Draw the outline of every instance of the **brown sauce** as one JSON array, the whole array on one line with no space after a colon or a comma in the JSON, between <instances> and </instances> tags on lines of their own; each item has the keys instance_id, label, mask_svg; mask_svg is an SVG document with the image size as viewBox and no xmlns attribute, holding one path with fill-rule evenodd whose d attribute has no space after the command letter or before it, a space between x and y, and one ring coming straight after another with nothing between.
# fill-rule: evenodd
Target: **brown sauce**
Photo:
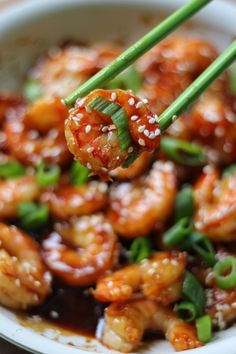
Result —
<instances>
[{"instance_id":1,"label":"brown sauce","mask_svg":"<svg viewBox=\"0 0 236 354\"><path fill-rule=\"evenodd\" d=\"M42 305L27 311L27 315L33 316L38 315L44 320L62 328L88 337L95 337L96 328L99 318L102 317L104 310L103 306L96 301L87 291L82 291L81 289L67 288L60 288L55 288L52 294Z\"/></svg>"}]
</instances>

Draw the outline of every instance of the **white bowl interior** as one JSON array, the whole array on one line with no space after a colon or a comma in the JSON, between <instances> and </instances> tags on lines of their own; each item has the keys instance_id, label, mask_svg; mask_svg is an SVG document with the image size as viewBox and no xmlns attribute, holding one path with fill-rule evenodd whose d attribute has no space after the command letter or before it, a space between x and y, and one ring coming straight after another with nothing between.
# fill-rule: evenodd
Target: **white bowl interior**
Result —
<instances>
[{"instance_id":1,"label":"white bowl interior","mask_svg":"<svg viewBox=\"0 0 236 354\"><path fill-rule=\"evenodd\" d=\"M66 40L75 40L82 43L89 43L99 41L113 41L127 45L132 42L163 18L165 14L169 13L185 2L181 0L129 0L62 0L58 1L52 0L33 0L6 11L0 15L0 91L10 91L18 89L24 77L26 71L37 57L50 47L61 43ZM10 311L0 307L0 335L34 352L48 354L53 352L67 354L78 353L78 347L81 353L91 352L108 353L114 353L104 348L95 341L88 342L86 338L74 335L70 341L62 336L53 340L53 335L42 335L20 324L14 314ZM184 32L211 39L221 49L227 46L231 39L236 33L235 21L236 17L236 6L225 4L220 1L215 1L191 20L185 27ZM207 353L211 354L221 353L223 350L229 354L235 354L236 338L236 330L231 328L216 335L216 339L206 347L194 350L195 354ZM166 341L159 341L143 348L140 352L147 354L166 354L174 351ZM72 345L67 344L72 341Z\"/></svg>"}]
</instances>

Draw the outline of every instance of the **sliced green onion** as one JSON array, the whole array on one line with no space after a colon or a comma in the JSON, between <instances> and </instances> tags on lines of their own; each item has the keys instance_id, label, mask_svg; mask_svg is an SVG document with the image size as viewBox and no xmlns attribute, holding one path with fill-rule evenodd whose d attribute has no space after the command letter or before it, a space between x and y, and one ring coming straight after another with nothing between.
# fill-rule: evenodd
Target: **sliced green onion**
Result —
<instances>
[{"instance_id":1,"label":"sliced green onion","mask_svg":"<svg viewBox=\"0 0 236 354\"><path fill-rule=\"evenodd\" d=\"M216 283L220 288L225 289L232 289L236 287L236 258L232 256L228 256L223 259L218 261L215 265L213 269L215 279Z\"/></svg>"},{"instance_id":2,"label":"sliced green onion","mask_svg":"<svg viewBox=\"0 0 236 354\"><path fill-rule=\"evenodd\" d=\"M2 164L0 164L0 178L7 179L19 177L25 175L25 168L23 165L16 161L9 161Z\"/></svg>"},{"instance_id":3,"label":"sliced green onion","mask_svg":"<svg viewBox=\"0 0 236 354\"><path fill-rule=\"evenodd\" d=\"M198 339L203 343L206 343L210 341L212 337L212 323L211 319L209 315L205 315L201 317L199 317L196 321L196 326Z\"/></svg>"},{"instance_id":4,"label":"sliced green onion","mask_svg":"<svg viewBox=\"0 0 236 354\"><path fill-rule=\"evenodd\" d=\"M188 251L193 250L205 261L209 264L208 265L212 267L216 263L215 252L214 248L212 244L207 237L207 236L202 234L195 231L190 235L190 236L185 239L181 245L181 248Z\"/></svg>"},{"instance_id":5,"label":"sliced green onion","mask_svg":"<svg viewBox=\"0 0 236 354\"><path fill-rule=\"evenodd\" d=\"M145 237L138 237L140 238L136 238L132 243L130 249L129 261L132 263L139 263L143 260L150 257L151 253L151 243L149 239Z\"/></svg>"},{"instance_id":6,"label":"sliced green onion","mask_svg":"<svg viewBox=\"0 0 236 354\"><path fill-rule=\"evenodd\" d=\"M78 161L74 161L71 167L70 176L70 183L75 186L79 186L87 183L89 176L90 170L84 166Z\"/></svg>"},{"instance_id":7,"label":"sliced green onion","mask_svg":"<svg viewBox=\"0 0 236 354\"><path fill-rule=\"evenodd\" d=\"M188 218L182 218L175 224L163 234L163 243L166 245L176 245L181 244L182 240L183 240L192 233L192 225Z\"/></svg>"},{"instance_id":8,"label":"sliced green onion","mask_svg":"<svg viewBox=\"0 0 236 354\"><path fill-rule=\"evenodd\" d=\"M32 102L36 100L41 97L42 97L43 93L43 90L41 85L39 81L35 79L30 79L26 81L23 87L23 95L25 98L27 100Z\"/></svg>"},{"instance_id":9,"label":"sliced green onion","mask_svg":"<svg viewBox=\"0 0 236 354\"><path fill-rule=\"evenodd\" d=\"M233 95L236 95L236 65L234 65L236 64L232 65L230 72L229 81L230 90Z\"/></svg>"},{"instance_id":10,"label":"sliced green onion","mask_svg":"<svg viewBox=\"0 0 236 354\"><path fill-rule=\"evenodd\" d=\"M120 74L114 79L109 82L106 86L106 88L111 90L114 89L122 89L126 90L129 89L133 91L134 93L138 93L140 90L142 86L142 79L140 75L134 66L129 66L125 71Z\"/></svg>"},{"instance_id":11,"label":"sliced green onion","mask_svg":"<svg viewBox=\"0 0 236 354\"><path fill-rule=\"evenodd\" d=\"M184 217L188 217L191 218L193 214L194 210L194 204L192 187L188 186L189 187L185 187L180 191L179 191L176 197L175 204L175 220L177 221L182 218Z\"/></svg>"},{"instance_id":12,"label":"sliced green onion","mask_svg":"<svg viewBox=\"0 0 236 354\"><path fill-rule=\"evenodd\" d=\"M174 161L180 164L190 166L198 166L204 164L206 161L206 155L202 152L202 147L196 144L191 143L187 141L183 140L176 139L169 137L166 136L161 139L160 147L163 152L170 158Z\"/></svg>"},{"instance_id":13,"label":"sliced green onion","mask_svg":"<svg viewBox=\"0 0 236 354\"><path fill-rule=\"evenodd\" d=\"M22 202L18 204L18 215L20 219L20 223L24 229L31 230L36 230L47 224L49 217L49 209L47 205L35 204L37 203L27 201L26 202Z\"/></svg>"},{"instance_id":14,"label":"sliced green onion","mask_svg":"<svg viewBox=\"0 0 236 354\"><path fill-rule=\"evenodd\" d=\"M175 306L175 309L177 316L186 322L191 322L196 318L197 312L195 305L190 302L184 301L181 302Z\"/></svg>"},{"instance_id":15,"label":"sliced green onion","mask_svg":"<svg viewBox=\"0 0 236 354\"><path fill-rule=\"evenodd\" d=\"M236 164L233 164L231 165L225 169L224 170L222 174L223 179L224 178L227 178L234 174L235 172L236 174Z\"/></svg>"},{"instance_id":16,"label":"sliced green onion","mask_svg":"<svg viewBox=\"0 0 236 354\"><path fill-rule=\"evenodd\" d=\"M60 175L60 167L57 165L47 165L44 163L42 163L38 166L36 174L37 182L39 186L44 187L50 186L55 184L59 181Z\"/></svg>"},{"instance_id":17,"label":"sliced green onion","mask_svg":"<svg viewBox=\"0 0 236 354\"><path fill-rule=\"evenodd\" d=\"M201 316L204 312L206 301L206 297L205 292L202 286L195 276L191 273L187 271L186 272L183 284L182 291L183 294L186 299L194 304L196 308L198 317L199 316Z\"/></svg>"},{"instance_id":18,"label":"sliced green onion","mask_svg":"<svg viewBox=\"0 0 236 354\"><path fill-rule=\"evenodd\" d=\"M120 105L110 101L100 96L98 96L88 104L88 107L93 109L101 113L106 114L110 116L117 130L117 134L120 144L122 150L125 150L130 144L131 140L131 136L130 136L128 119L125 111Z\"/></svg>"},{"instance_id":19,"label":"sliced green onion","mask_svg":"<svg viewBox=\"0 0 236 354\"><path fill-rule=\"evenodd\" d=\"M130 156L123 162L122 167L124 168L128 168L140 155L140 153L134 153Z\"/></svg>"}]
</instances>

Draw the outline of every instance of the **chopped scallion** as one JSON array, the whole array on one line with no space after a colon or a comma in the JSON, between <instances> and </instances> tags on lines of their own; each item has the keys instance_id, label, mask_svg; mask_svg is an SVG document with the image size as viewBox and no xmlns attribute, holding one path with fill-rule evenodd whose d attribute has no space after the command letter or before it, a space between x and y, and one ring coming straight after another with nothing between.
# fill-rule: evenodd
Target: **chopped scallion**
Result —
<instances>
[{"instance_id":1,"label":"chopped scallion","mask_svg":"<svg viewBox=\"0 0 236 354\"><path fill-rule=\"evenodd\" d=\"M188 271L186 271L182 289L183 294L186 299L194 304L196 308L198 317L199 316L201 316L204 312L206 301L206 297L205 292L202 286L195 276L191 273Z\"/></svg>"},{"instance_id":2,"label":"chopped scallion","mask_svg":"<svg viewBox=\"0 0 236 354\"><path fill-rule=\"evenodd\" d=\"M23 165L16 161L9 161L2 164L0 164L0 178L7 179L16 178L25 175L25 168Z\"/></svg>"},{"instance_id":3,"label":"chopped scallion","mask_svg":"<svg viewBox=\"0 0 236 354\"><path fill-rule=\"evenodd\" d=\"M212 337L212 323L211 319L209 315L205 315L203 316L198 318L196 321L197 334L198 338L202 343L206 343L210 341Z\"/></svg>"},{"instance_id":4,"label":"chopped scallion","mask_svg":"<svg viewBox=\"0 0 236 354\"><path fill-rule=\"evenodd\" d=\"M175 309L177 316L186 322L191 322L196 318L197 312L195 305L190 302L184 301L181 302L175 306Z\"/></svg>"},{"instance_id":5,"label":"chopped scallion","mask_svg":"<svg viewBox=\"0 0 236 354\"><path fill-rule=\"evenodd\" d=\"M98 96L88 104L88 107L93 109L101 113L106 114L110 116L117 130L117 134L120 144L122 150L123 150L127 149L130 144L131 140L131 136L130 136L128 119L125 111L120 105L110 101L100 96Z\"/></svg>"},{"instance_id":6,"label":"chopped scallion","mask_svg":"<svg viewBox=\"0 0 236 354\"><path fill-rule=\"evenodd\" d=\"M43 90L41 85L39 81L35 79L30 79L26 81L23 87L23 95L25 98L27 100L31 102L32 102L41 97L42 97L43 93Z\"/></svg>"},{"instance_id":7,"label":"chopped scallion","mask_svg":"<svg viewBox=\"0 0 236 354\"><path fill-rule=\"evenodd\" d=\"M193 214L194 210L194 204L192 187L188 186L189 187L185 187L180 191L179 191L176 197L175 204L175 220L177 221L182 218L184 217L188 217L191 218Z\"/></svg>"},{"instance_id":8,"label":"chopped scallion","mask_svg":"<svg viewBox=\"0 0 236 354\"><path fill-rule=\"evenodd\" d=\"M218 261L215 265L213 269L214 274L216 283L220 288L225 289L232 289L236 287L236 258L232 256L228 256L223 259Z\"/></svg>"},{"instance_id":9,"label":"chopped scallion","mask_svg":"<svg viewBox=\"0 0 236 354\"><path fill-rule=\"evenodd\" d=\"M130 249L129 261L132 263L139 263L143 260L150 257L151 253L151 243L149 239L145 237L138 237L140 238L136 238L132 243Z\"/></svg>"},{"instance_id":10,"label":"chopped scallion","mask_svg":"<svg viewBox=\"0 0 236 354\"><path fill-rule=\"evenodd\" d=\"M234 174L235 172L236 174L236 164L234 164L236 163L232 164L223 171L222 176L223 178L227 178Z\"/></svg>"},{"instance_id":11,"label":"chopped scallion","mask_svg":"<svg viewBox=\"0 0 236 354\"><path fill-rule=\"evenodd\" d=\"M78 161L74 161L71 168L70 175L70 180L71 184L75 186L79 186L84 184L87 183L89 176L90 170L84 166Z\"/></svg>"},{"instance_id":12,"label":"chopped scallion","mask_svg":"<svg viewBox=\"0 0 236 354\"><path fill-rule=\"evenodd\" d=\"M60 168L58 165L54 165L50 166L51 165L46 165L45 163L41 163L38 167L36 172L37 182L41 187L45 187L56 184L58 181L60 177Z\"/></svg>"},{"instance_id":13,"label":"chopped scallion","mask_svg":"<svg viewBox=\"0 0 236 354\"><path fill-rule=\"evenodd\" d=\"M230 90L233 95L236 95L236 65L234 65L236 64L232 65L230 72L229 80Z\"/></svg>"},{"instance_id":14,"label":"chopped scallion","mask_svg":"<svg viewBox=\"0 0 236 354\"><path fill-rule=\"evenodd\" d=\"M18 215L20 219L20 223L23 228L27 230L36 230L47 224L49 217L49 209L47 205L37 204L33 202L26 201L18 204Z\"/></svg>"},{"instance_id":15,"label":"chopped scallion","mask_svg":"<svg viewBox=\"0 0 236 354\"><path fill-rule=\"evenodd\" d=\"M192 225L188 218L182 218L175 224L163 234L163 243L166 245L176 245L181 244L182 241L191 234L192 230Z\"/></svg>"},{"instance_id":16,"label":"chopped scallion","mask_svg":"<svg viewBox=\"0 0 236 354\"><path fill-rule=\"evenodd\" d=\"M184 140L175 139L170 137L165 136L161 140L160 147L163 152L171 159L176 162L183 165L192 166L198 166L204 164L206 161L206 156L203 151L201 146L192 143Z\"/></svg>"},{"instance_id":17,"label":"chopped scallion","mask_svg":"<svg viewBox=\"0 0 236 354\"><path fill-rule=\"evenodd\" d=\"M129 66L125 71L120 74L114 79L109 82L106 86L106 88L111 90L114 89L122 89L126 90L129 89L133 91L134 93L138 93L140 90L142 86L142 79L140 75L134 66Z\"/></svg>"},{"instance_id":18,"label":"chopped scallion","mask_svg":"<svg viewBox=\"0 0 236 354\"><path fill-rule=\"evenodd\" d=\"M122 167L124 168L128 168L140 155L139 153L134 153L130 156L123 162Z\"/></svg>"}]
</instances>

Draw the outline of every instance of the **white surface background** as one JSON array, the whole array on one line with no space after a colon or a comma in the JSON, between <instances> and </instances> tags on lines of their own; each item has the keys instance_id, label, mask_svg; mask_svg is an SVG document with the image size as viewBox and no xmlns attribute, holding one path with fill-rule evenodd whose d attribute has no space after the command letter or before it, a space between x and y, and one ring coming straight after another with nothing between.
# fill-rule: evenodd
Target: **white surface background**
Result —
<instances>
[{"instance_id":1,"label":"white surface background","mask_svg":"<svg viewBox=\"0 0 236 354\"><path fill-rule=\"evenodd\" d=\"M25 354L29 353L24 350L19 349L11 344L1 339L0 340L0 354ZM14 3L18 3L25 1L23 0L0 0L0 10L4 10L6 7L10 6L14 6ZM234 3L235 3L235 7L236 5L236 0L224 0L226 1L230 1ZM0 20L1 18L1 13L0 15ZM30 0L32 1L34 0ZM51 0L47 0L49 1ZM218 0L214 0L216 1Z\"/></svg>"}]
</instances>

